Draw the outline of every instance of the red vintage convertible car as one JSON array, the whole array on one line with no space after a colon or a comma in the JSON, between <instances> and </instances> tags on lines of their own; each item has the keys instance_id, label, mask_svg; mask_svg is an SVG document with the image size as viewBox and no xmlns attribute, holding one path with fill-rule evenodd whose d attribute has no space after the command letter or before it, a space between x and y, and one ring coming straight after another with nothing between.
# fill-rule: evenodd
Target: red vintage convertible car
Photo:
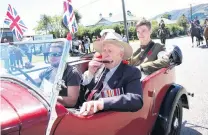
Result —
<instances>
[{"instance_id":1,"label":"red vintage convertible car","mask_svg":"<svg viewBox=\"0 0 208 135\"><path fill-rule=\"evenodd\" d=\"M0 78L1 88L0 94L1 98L1 110L0 114L1 130L2 135L45 135L52 112L51 106L52 107L51 101L55 97L50 95L55 84L45 85L38 87L34 84L39 73L51 65L47 61L47 54L44 59L42 52L45 45L49 45L54 42L58 42L63 44L65 48L62 57L57 74L57 76L62 77L64 69L64 65L69 64L77 67L82 74L87 68L89 60L93 55L85 55L81 57L71 57L68 52L69 52L70 41L62 39L46 41L36 41L13 43L13 45L5 44L1 44L1 74ZM180 85L175 83L175 68L176 64L174 64L168 68L164 68L149 75L142 79L143 95L144 104L141 110L134 112L114 112L108 111L104 112L100 112L90 116L80 116L77 114L78 110L74 108L66 108L62 105L58 103L55 105L57 116L50 131L50 135L128 135L147 135L151 134L164 135L179 135L182 124L183 108L189 108L188 97L188 92ZM27 66L21 67L21 57L24 64L32 57L32 66ZM7 66L9 60L12 61L19 60L19 65L13 63L13 65ZM32 52L32 56L28 53Z\"/></svg>"}]
</instances>

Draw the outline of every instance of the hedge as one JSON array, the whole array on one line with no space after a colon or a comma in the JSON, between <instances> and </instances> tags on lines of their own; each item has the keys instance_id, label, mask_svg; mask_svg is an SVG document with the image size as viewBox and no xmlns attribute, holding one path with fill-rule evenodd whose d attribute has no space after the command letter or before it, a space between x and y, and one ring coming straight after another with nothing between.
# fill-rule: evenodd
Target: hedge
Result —
<instances>
[{"instance_id":1,"label":"hedge","mask_svg":"<svg viewBox=\"0 0 208 135\"><path fill-rule=\"evenodd\" d=\"M76 34L76 35L79 39L83 39L84 36L88 36L91 40L92 42L98 36L100 36L100 32L104 29L109 29L109 28L113 29L118 33L122 35L124 35L124 25L118 24L113 24L115 25L107 26L97 26L89 27L79 26L78 31ZM184 34L183 30L182 26L181 28L178 24L166 24L166 28L168 29L172 36L173 37ZM151 38L157 38L157 32L159 28L158 23L156 21L152 21L152 33ZM129 38L132 39L138 39L135 27L129 27ZM178 31L178 35L177 33Z\"/></svg>"}]
</instances>

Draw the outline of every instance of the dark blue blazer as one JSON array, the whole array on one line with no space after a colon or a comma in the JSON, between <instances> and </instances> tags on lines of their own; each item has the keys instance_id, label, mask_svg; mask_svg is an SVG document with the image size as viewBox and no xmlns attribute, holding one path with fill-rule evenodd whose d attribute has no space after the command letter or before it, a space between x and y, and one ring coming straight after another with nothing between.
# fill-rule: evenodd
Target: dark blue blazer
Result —
<instances>
[{"instance_id":1,"label":"dark blue blazer","mask_svg":"<svg viewBox=\"0 0 208 135\"><path fill-rule=\"evenodd\" d=\"M143 92L140 79L141 79L141 73L139 69L133 66L128 65L121 63L118 67L117 69L109 80L108 83L109 87L112 89L118 88L123 89L124 93L118 96L103 98L104 102L104 110L119 111L126 112L130 111L133 112L137 111L142 108L143 104ZM88 89L92 89L95 85L94 79L93 79L90 84L87 85Z\"/></svg>"}]
</instances>

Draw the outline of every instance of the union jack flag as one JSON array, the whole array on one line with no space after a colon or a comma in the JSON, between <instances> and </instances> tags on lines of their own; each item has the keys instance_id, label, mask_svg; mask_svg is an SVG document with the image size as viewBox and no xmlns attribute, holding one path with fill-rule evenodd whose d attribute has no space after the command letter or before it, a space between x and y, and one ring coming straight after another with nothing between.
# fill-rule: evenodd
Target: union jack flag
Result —
<instances>
[{"instance_id":1,"label":"union jack flag","mask_svg":"<svg viewBox=\"0 0 208 135\"><path fill-rule=\"evenodd\" d=\"M19 41L20 40L21 40L23 36L23 34L27 29L27 28L23 22L20 17L17 13L15 9L9 4L8 9L6 15L6 17L4 21L5 24L9 25L10 29Z\"/></svg>"},{"instance_id":2,"label":"union jack flag","mask_svg":"<svg viewBox=\"0 0 208 135\"><path fill-rule=\"evenodd\" d=\"M70 30L72 34L77 32L78 31L78 27L75 16L71 0L66 0L68 1L64 1L64 8L63 21L64 25Z\"/></svg>"}]
</instances>

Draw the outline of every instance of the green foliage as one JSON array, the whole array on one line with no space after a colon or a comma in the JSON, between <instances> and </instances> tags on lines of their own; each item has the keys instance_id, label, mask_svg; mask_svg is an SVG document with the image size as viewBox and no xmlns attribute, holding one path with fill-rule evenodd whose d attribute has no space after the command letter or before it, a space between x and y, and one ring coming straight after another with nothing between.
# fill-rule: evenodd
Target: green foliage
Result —
<instances>
[{"instance_id":1,"label":"green foliage","mask_svg":"<svg viewBox=\"0 0 208 135\"><path fill-rule=\"evenodd\" d=\"M62 15L58 15L50 16L43 14L45 15L41 15L41 17L39 21L38 20L38 25L36 26L34 30L38 33L43 34L43 33L46 34L53 34L54 38L59 38L66 37L68 30L63 24L62 17ZM75 16L77 21L77 23L79 23L81 19L81 15L79 14L77 10L73 11L75 12ZM85 30L82 30L81 28L81 33L82 31L84 32L79 35L81 35L86 34Z\"/></svg>"},{"instance_id":2,"label":"green foliage","mask_svg":"<svg viewBox=\"0 0 208 135\"><path fill-rule=\"evenodd\" d=\"M182 27L183 27L183 30L186 31L186 29L187 29L189 24L188 23L188 19L184 16L186 15L182 15L177 21L177 24Z\"/></svg>"},{"instance_id":3,"label":"green foliage","mask_svg":"<svg viewBox=\"0 0 208 135\"><path fill-rule=\"evenodd\" d=\"M183 27L182 27L177 24L168 24L170 25L166 25L166 26L170 32L170 34L171 32L173 36L177 36L177 33L180 35L184 34L183 33ZM180 33L178 33L178 32L179 32Z\"/></svg>"},{"instance_id":4,"label":"green foliage","mask_svg":"<svg viewBox=\"0 0 208 135\"><path fill-rule=\"evenodd\" d=\"M165 14L163 14L162 18L165 18L170 20L171 19L171 15L167 13Z\"/></svg>"},{"instance_id":5,"label":"green foliage","mask_svg":"<svg viewBox=\"0 0 208 135\"><path fill-rule=\"evenodd\" d=\"M75 35L78 37L82 37L84 35L85 31L85 27L83 26L79 26L78 31Z\"/></svg>"},{"instance_id":6,"label":"green foliage","mask_svg":"<svg viewBox=\"0 0 208 135\"><path fill-rule=\"evenodd\" d=\"M104 29L113 29L118 33L123 35L125 34L124 29L124 25L120 24L113 24L115 25L107 26L93 26L89 27L79 26L78 31L76 34L77 37L81 39L84 36L89 36L90 40L91 38L93 42L97 36L100 36L100 32ZM182 27L177 24L166 24L166 27L170 33L174 36L177 36L177 32L179 32L180 35L183 34L183 27ZM152 33L151 38L157 38L157 33L159 28L158 24L156 20L154 20L150 23L152 23ZM136 28L134 27L129 27L129 38L132 39L138 39L137 37Z\"/></svg>"},{"instance_id":7,"label":"green foliage","mask_svg":"<svg viewBox=\"0 0 208 135\"><path fill-rule=\"evenodd\" d=\"M76 20L77 24L79 24L82 17L80 13L79 14L78 10L74 10Z\"/></svg>"},{"instance_id":8,"label":"green foliage","mask_svg":"<svg viewBox=\"0 0 208 135\"><path fill-rule=\"evenodd\" d=\"M156 20L152 20L151 25L152 23L152 28L154 26L158 26L158 22Z\"/></svg>"},{"instance_id":9,"label":"green foliage","mask_svg":"<svg viewBox=\"0 0 208 135\"><path fill-rule=\"evenodd\" d=\"M52 16L43 15L38 23L38 25L35 29L36 31L40 33L44 31L48 34L53 34L54 38L66 37L68 31L65 27L62 22L62 16L58 15ZM78 31L75 35L76 36L80 39L81 39L85 36L88 36L93 42L97 36L100 36L100 32L104 29L113 29L118 33L122 35L126 34L125 33L125 29L123 24L113 24L115 25L107 26L97 26L85 27L79 24ZM174 35L178 35L174 33L180 32L179 33L179 34L183 34L183 27L178 23L176 24L166 24L166 27L169 31L171 33ZM152 33L151 37L153 38L157 38L157 33L159 28L158 26L158 22L155 20L154 20L150 23L152 23ZM128 28L129 34L129 38L132 39L137 39L136 27L130 27ZM75 18L78 19L79 19L79 17Z\"/></svg>"},{"instance_id":10,"label":"green foliage","mask_svg":"<svg viewBox=\"0 0 208 135\"><path fill-rule=\"evenodd\" d=\"M151 22L152 26L152 31L151 38L156 38L157 36L157 32L159 28L159 26L157 25L159 25L157 21L155 20L154 20Z\"/></svg>"},{"instance_id":11,"label":"green foliage","mask_svg":"<svg viewBox=\"0 0 208 135\"><path fill-rule=\"evenodd\" d=\"M54 38L56 38L65 37L65 36L67 32L67 30L63 27L62 22L62 16L55 15L53 16L49 16L43 15L45 16L41 17L40 22L39 20L38 25L35 29L35 31L40 33L44 31L46 32L43 34L53 34Z\"/></svg>"},{"instance_id":12,"label":"green foliage","mask_svg":"<svg viewBox=\"0 0 208 135\"><path fill-rule=\"evenodd\" d=\"M180 35L184 34L183 29L183 27L182 27L177 24L166 24L166 27L168 31L171 35L172 37L177 36L177 33ZM157 21L153 20L152 23L152 33L151 38L157 38L158 31L159 27Z\"/></svg>"},{"instance_id":13,"label":"green foliage","mask_svg":"<svg viewBox=\"0 0 208 135\"><path fill-rule=\"evenodd\" d=\"M46 34L48 34L48 31L49 33L52 27L52 20L51 16L50 16L43 14L42 16L41 14L40 21L38 21L38 26L34 29L37 31L45 31Z\"/></svg>"},{"instance_id":14,"label":"green foliage","mask_svg":"<svg viewBox=\"0 0 208 135\"><path fill-rule=\"evenodd\" d=\"M153 25L152 27L152 31L151 38L156 38L158 33L159 26L157 25Z\"/></svg>"},{"instance_id":15,"label":"green foliage","mask_svg":"<svg viewBox=\"0 0 208 135\"><path fill-rule=\"evenodd\" d=\"M137 35L136 32L136 28L131 26L129 29L129 38L134 38L134 40Z\"/></svg>"},{"instance_id":16,"label":"green foliage","mask_svg":"<svg viewBox=\"0 0 208 135\"><path fill-rule=\"evenodd\" d=\"M91 31L92 35L96 36L100 36L100 32L104 29L106 28L102 26L97 26L95 27L91 27L89 28L93 31L92 32Z\"/></svg>"}]
</instances>

